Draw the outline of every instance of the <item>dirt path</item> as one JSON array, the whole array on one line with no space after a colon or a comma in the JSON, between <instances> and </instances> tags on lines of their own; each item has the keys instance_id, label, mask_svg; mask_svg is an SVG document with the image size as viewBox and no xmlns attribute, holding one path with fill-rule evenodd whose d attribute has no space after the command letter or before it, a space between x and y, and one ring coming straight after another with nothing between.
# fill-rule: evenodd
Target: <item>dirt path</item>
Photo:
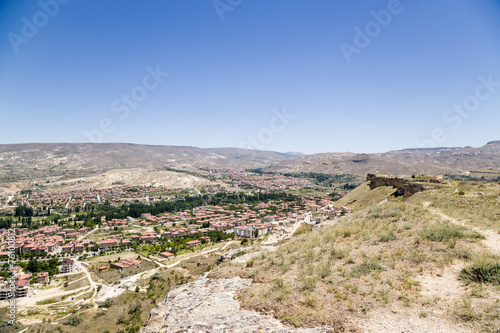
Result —
<instances>
[{"instance_id":1,"label":"dirt path","mask_svg":"<svg viewBox=\"0 0 500 333\"><path fill-rule=\"evenodd\" d=\"M164 265L165 267L170 268L174 267L184 260L190 259L198 256L203 255L220 250L224 250L225 249L230 245L237 242L238 241L231 241L221 247L216 248L203 252L201 252L192 256L187 257L180 260L172 264L168 265Z\"/></svg>"},{"instance_id":2,"label":"dirt path","mask_svg":"<svg viewBox=\"0 0 500 333\"><path fill-rule=\"evenodd\" d=\"M97 227L86 234L79 237L77 240L79 242L86 237L98 230L99 230L99 227Z\"/></svg>"},{"instance_id":3,"label":"dirt path","mask_svg":"<svg viewBox=\"0 0 500 333\"><path fill-rule=\"evenodd\" d=\"M90 288L93 288L93 292L92 296L84 303L87 303L93 300L97 293L97 283L94 281L93 280L90 273L86 268L86 267L79 262L77 261L75 261L76 264L80 271L85 273L88 280L90 284Z\"/></svg>"},{"instance_id":4,"label":"dirt path","mask_svg":"<svg viewBox=\"0 0 500 333\"><path fill-rule=\"evenodd\" d=\"M397 311L384 309L371 311L363 318L353 320L353 323L357 325L361 330L361 332L370 333L392 332L397 333L402 332L455 333L470 333L475 332L465 324L455 323L450 322L447 318L438 313L430 313L424 318L411 309L398 309Z\"/></svg>"},{"instance_id":5,"label":"dirt path","mask_svg":"<svg viewBox=\"0 0 500 333\"><path fill-rule=\"evenodd\" d=\"M72 196L70 196L65 206L65 209L68 209L70 202L71 204Z\"/></svg>"},{"instance_id":6,"label":"dirt path","mask_svg":"<svg viewBox=\"0 0 500 333\"><path fill-rule=\"evenodd\" d=\"M489 229L481 229L477 227L469 225L463 221L460 221L449 216L445 214L439 210L435 208L429 208L431 202L424 202L423 206L431 212L436 215L440 216L443 220L448 221L454 224L465 227L482 234L485 238L481 243L492 253L500 256L500 235L496 231Z\"/></svg>"},{"instance_id":7,"label":"dirt path","mask_svg":"<svg viewBox=\"0 0 500 333\"><path fill-rule=\"evenodd\" d=\"M421 285L421 295L431 301L436 297L438 297L449 306L453 306L466 291L463 283L459 281L457 277L464 265L463 262L458 262L444 268L438 272L433 274L429 272L427 272L417 278ZM440 310L445 311L442 307Z\"/></svg>"},{"instance_id":8,"label":"dirt path","mask_svg":"<svg viewBox=\"0 0 500 333\"><path fill-rule=\"evenodd\" d=\"M68 286L84 279L88 279L86 278L88 277L84 276L76 280L72 281L68 283Z\"/></svg>"},{"instance_id":9,"label":"dirt path","mask_svg":"<svg viewBox=\"0 0 500 333\"><path fill-rule=\"evenodd\" d=\"M33 306L38 302L57 297L71 294L76 293L87 292L89 287L90 286L86 286L73 290L63 291L65 290L54 291L54 289L50 289L39 292L35 295L28 297L18 298L16 304L20 307L24 307ZM77 297L79 294L74 294L76 295L72 297Z\"/></svg>"},{"instance_id":10,"label":"dirt path","mask_svg":"<svg viewBox=\"0 0 500 333\"><path fill-rule=\"evenodd\" d=\"M70 285L84 279L88 279L90 286L88 285L72 290L62 290L60 287L51 289L39 290L36 295L33 295L27 298L20 298L18 302L19 305L28 307L31 306L44 306L42 305L36 305L36 303L42 301L53 298L70 294L78 293L71 297L77 297L88 292L92 288L94 288L94 296L96 289L96 285L86 270L79 262L75 261L76 264L79 269L79 272L70 273L62 275L57 275L57 277L80 274L81 272L85 272L87 276L83 276L83 277L69 283L68 285ZM47 306L51 306L60 303L67 302L67 300L63 300L58 302L47 304Z\"/></svg>"}]
</instances>

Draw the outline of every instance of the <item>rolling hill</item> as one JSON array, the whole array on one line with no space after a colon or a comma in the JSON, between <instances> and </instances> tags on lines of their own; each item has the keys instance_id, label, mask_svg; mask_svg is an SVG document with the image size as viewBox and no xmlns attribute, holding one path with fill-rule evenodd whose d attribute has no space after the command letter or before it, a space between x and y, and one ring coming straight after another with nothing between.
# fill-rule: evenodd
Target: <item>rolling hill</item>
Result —
<instances>
[{"instance_id":1,"label":"rolling hill","mask_svg":"<svg viewBox=\"0 0 500 333\"><path fill-rule=\"evenodd\" d=\"M358 175L365 175L369 173L397 174L402 175L460 173L471 171L496 172L500 171L500 140L490 142L482 147L444 148L408 149L371 154L359 154L347 152L343 153L326 153L301 156L280 161L266 168L265 171L283 172L313 172L335 174L348 173Z\"/></svg>"},{"instance_id":2,"label":"rolling hill","mask_svg":"<svg viewBox=\"0 0 500 333\"><path fill-rule=\"evenodd\" d=\"M35 178L41 175L50 175L67 174L78 175L118 169L135 168L172 168L190 170L209 168L233 168L237 169L260 168L264 170L284 173L289 172L314 172L332 174L342 174L346 173L363 176L369 173L396 174L400 175L462 173L470 171L493 172L500 172L500 141L493 141L481 147L414 149L406 149L373 154L358 154L349 152L339 153L327 153L299 156L295 153L284 153L233 148L202 148L183 146L168 146L115 143L94 144L90 143L36 143L0 145L0 175L5 182L20 177Z\"/></svg>"},{"instance_id":3,"label":"rolling hill","mask_svg":"<svg viewBox=\"0 0 500 333\"><path fill-rule=\"evenodd\" d=\"M27 144L16 144L0 145L0 173L12 175L21 174L34 176L49 171L54 174L68 170L86 173L111 169L164 167L179 168L215 168L228 167L242 169L263 167L294 156L288 154L266 151L262 151L233 148L222 148L206 149L194 147L145 145L121 143L106 143L102 144L84 143L29 143Z\"/></svg>"}]
</instances>

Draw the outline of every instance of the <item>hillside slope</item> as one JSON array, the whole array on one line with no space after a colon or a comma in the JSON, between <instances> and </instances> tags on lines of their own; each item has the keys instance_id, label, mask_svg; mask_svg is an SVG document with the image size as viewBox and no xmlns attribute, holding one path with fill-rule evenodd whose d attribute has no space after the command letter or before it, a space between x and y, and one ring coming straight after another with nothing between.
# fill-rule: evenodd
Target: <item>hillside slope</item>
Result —
<instances>
[{"instance_id":1,"label":"hillside slope","mask_svg":"<svg viewBox=\"0 0 500 333\"><path fill-rule=\"evenodd\" d=\"M334 204L336 207L347 206L352 209L356 209L360 207L365 207L371 205L375 205L380 203L396 192L396 188L385 186L383 186L370 190L368 183L369 182L365 182L336 202Z\"/></svg>"},{"instance_id":2,"label":"hillside slope","mask_svg":"<svg viewBox=\"0 0 500 333\"><path fill-rule=\"evenodd\" d=\"M499 288L500 275L499 196L500 185L496 183L483 183L446 181L438 188L423 191L408 198L389 196L387 200L379 201L386 193L376 193L381 187L368 191L364 185L351 198L365 199L352 214L319 229L298 236L273 251L263 251L242 265L237 263L225 264L209 276L215 278L231 278L237 276L254 280L252 286L240 293L239 298L243 308L270 314L288 324L297 327L336 327L338 332L356 331L367 332L497 332L500 322ZM370 194L377 196L374 200L367 200Z\"/></svg>"}]
</instances>

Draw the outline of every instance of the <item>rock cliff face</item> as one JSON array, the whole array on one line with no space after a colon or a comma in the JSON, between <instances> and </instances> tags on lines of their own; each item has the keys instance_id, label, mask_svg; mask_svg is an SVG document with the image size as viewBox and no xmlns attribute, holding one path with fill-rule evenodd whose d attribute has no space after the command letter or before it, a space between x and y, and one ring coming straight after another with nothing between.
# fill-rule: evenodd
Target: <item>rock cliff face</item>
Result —
<instances>
[{"instance_id":1,"label":"rock cliff face","mask_svg":"<svg viewBox=\"0 0 500 333\"><path fill-rule=\"evenodd\" d=\"M301 332L305 333L326 332L329 329L298 329L286 326L271 316L265 316L253 311L240 309L239 301L235 299L240 289L251 286L251 281L239 278L227 279L209 279L203 276L193 282L173 288L159 305L151 311L150 317L141 328L140 333L175 332L195 333L204 332L210 333L215 332Z\"/></svg>"},{"instance_id":2,"label":"rock cliff face","mask_svg":"<svg viewBox=\"0 0 500 333\"><path fill-rule=\"evenodd\" d=\"M377 176L373 174L368 174L366 180L370 182L369 186L371 190L378 187L383 186L388 186L397 188L397 195L402 195L405 197L409 197L414 194L418 192L424 191L426 189L422 185L412 182L408 180L396 177L383 177Z\"/></svg>"}]
</instances>

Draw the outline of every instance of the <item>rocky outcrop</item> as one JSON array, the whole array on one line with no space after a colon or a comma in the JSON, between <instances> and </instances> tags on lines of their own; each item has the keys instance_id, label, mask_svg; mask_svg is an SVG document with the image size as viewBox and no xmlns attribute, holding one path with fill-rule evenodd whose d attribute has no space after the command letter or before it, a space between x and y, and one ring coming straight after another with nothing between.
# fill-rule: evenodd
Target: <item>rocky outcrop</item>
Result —
<instances>
[{"instance_id":1,"label":"rocky outcrop","mask_svg":"<svg viewBox=\"0 0 500 333\"><path fill-rule=\"evenodd\" d=\"M173 288L159 305L151 311L150 317L141 329L140 333L175 332L195 333L204 332L289 332L327 332L329 329L298 329L286 326L276 319L270 316L263 315L257 312L246 310L242 310L236 297L240 290L251 285L251 281L237 277L232 279L209 279L204 275L193 282L179 286Z\"/></svg>"},{"instance_id":2,"label":"rocky outcrop","mask_svg":"<svg viewBox=\"0 0 500 333\"><path fill-rule=\"evenodd\" d=\"M409 197L414 194L425 190L424 186L418 184L406 179L395 177L387 177L377 176L373 174L367 174L367 181L370 181L369 186L371 190L381 186L388 186L392 187L397 188L396 195L400 196Z\"/></svg>"}]
</instances>

